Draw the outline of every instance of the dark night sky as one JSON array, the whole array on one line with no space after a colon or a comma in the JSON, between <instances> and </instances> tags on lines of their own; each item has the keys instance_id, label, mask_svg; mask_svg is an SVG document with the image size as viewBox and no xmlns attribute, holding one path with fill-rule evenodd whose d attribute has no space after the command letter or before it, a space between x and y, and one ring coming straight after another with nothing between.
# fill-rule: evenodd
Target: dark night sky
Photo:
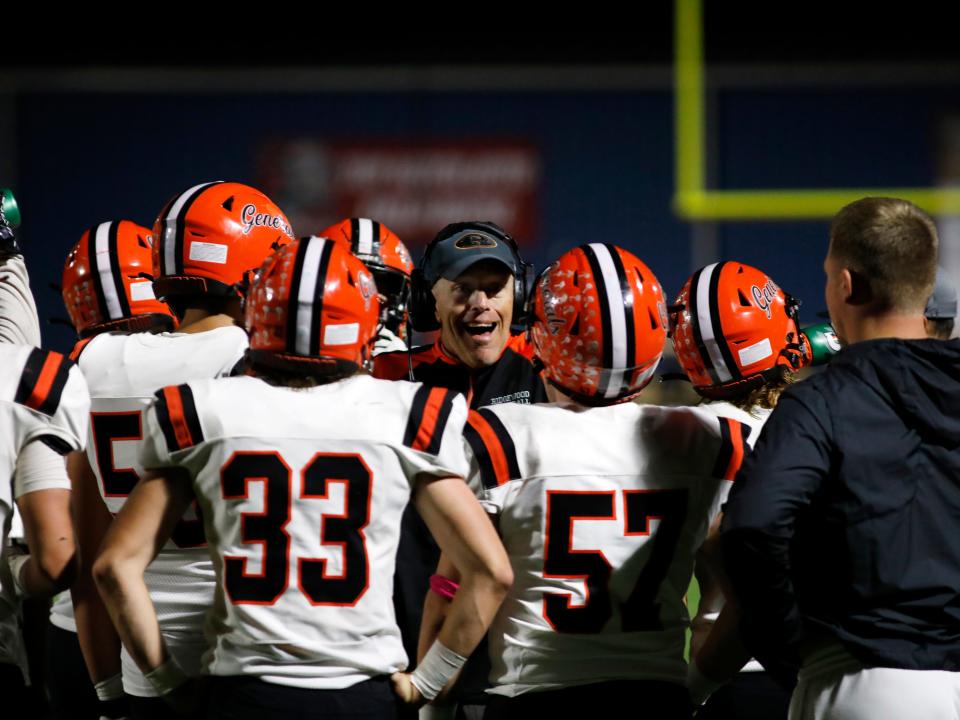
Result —
<instances>
[{"instance_id":1,"label":"dark night sky","mask_svg":"<svg viewBox=\"0 0 960 720\"><path fill-rule=\"evenodd\" d=\"M224 28L178 30L175 42L151 42L149 37L104 32L101 41L88 34L84 42L48 42L3 58L0 69L114 65L188 67L198 65L237 66L344 66L390 65L668 64L672 61L673 3L662 0L637 4L642 13L631 26L617 16L575 18L577 32L563 30L564 17L552 17L542 25L515 23L503 11L490 7L475 26L451 25L444 31L392 29L389 33L367 23L360 25L330 18L321 26L315 19L297 26L294 9L273 25L247 25L236 12L224 20ZM923 0L888 10L875 3L855 2L760 3L704 1L706 54L709 63L863 63L940 62L960 59L956 26L945 17L947 4ZM389 18L383 18L379 26L392 27Z\"/></svg>"}]
</instances>

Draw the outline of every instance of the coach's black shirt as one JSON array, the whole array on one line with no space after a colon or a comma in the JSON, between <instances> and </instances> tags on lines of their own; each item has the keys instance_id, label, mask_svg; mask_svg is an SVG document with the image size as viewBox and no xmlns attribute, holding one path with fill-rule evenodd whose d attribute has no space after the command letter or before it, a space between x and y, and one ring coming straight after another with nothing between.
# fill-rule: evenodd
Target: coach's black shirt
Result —
<instances>
[{"instance_id":1,"label":"coach's black shirt","mask_svg":"<svg viewBox=\"0 0 960 720\"><path fill-rule=\"evenodd\" d=\"M533 363L533 348L524 335L513 335L496 363L479 369L471 369L446 352L439 339L435 343L405 352L383 353L375 359L374 376L384 379L409 379L412 366L414 380L431 387L443 387L464 394L471 409L505 402L536 403L548 401L540 370ZM404 514L398 551L394 591L394 605L403 641L413 667L416 663L416 648L424 600L428 587L429 578L435 571L440 554L439 549L422 520L411 505ZM484 690L488 685L489 664L483 642L461 674L456 695L461 702L472 703L486 701Z\"/></svg>"},{"instance_id":2,"label":"coach's black shirt","mask_svg":"<svg viewBox=\"0 0 960 720\"><path fill-rule=\"evenodd\" d=\"M722 528L724 562L743 610L743 640L760 660L796 657L804 640L833 638L867 666L928 670L960 670L960 341L882 339L857 343L837 354L826 371L787 390L773 412L752 454L746 459L726 505Z\"/></svg>"},{"instance_id":3,"label":"coach's black shirt","mask_svg":"<svg viewBox=\"0 0 960 720\"><path fill-rule=\"evenodd\" d=\"M548 401L540 371L533 363L533 348L524 335L515 335L510 337L498 361L483 368L471 369L446 352L439 339L433 344L414 349L409 353L402 351L382 354L375 359L374 377L386 379L410 379L411 366L414 380L432 387L443 387L464 394L471 409L505 402L536 403Z\"/></svg>"}]
</instances>

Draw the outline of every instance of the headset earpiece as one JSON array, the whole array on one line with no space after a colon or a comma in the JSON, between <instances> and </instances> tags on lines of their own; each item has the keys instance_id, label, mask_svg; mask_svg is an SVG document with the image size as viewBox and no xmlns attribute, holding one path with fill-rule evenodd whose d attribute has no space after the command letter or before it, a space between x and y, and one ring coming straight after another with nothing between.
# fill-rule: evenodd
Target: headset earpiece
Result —
<instances>
[{"instance_id":1,"label":"headset earpiece","mask_svg":"<svg viewBox=\"0 0 960 720\"><path fill-rule=\"evenodd\" d=\"M430 246L428 245L424 258L419 266L412 271L410 283L410 298L409 317L412 328L419 332L430 332L440 329L440 324L436 317L436 306L431 287L424 275L422 268L425 264L426 258L429 253Z\"/></svg>"}]
</instances>

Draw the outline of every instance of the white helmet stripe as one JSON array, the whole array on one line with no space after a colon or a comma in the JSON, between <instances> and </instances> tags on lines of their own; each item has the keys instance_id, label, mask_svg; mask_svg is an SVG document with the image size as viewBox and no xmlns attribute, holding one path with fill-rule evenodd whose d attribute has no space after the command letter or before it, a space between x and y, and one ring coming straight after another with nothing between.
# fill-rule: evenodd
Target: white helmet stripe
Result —
<instances>
[{"instance_id":1,"label":"white helmet stripe","mask_svg":"<svg viewBox=\"0 0 960 720\"><path fill-rule=\"evenodd\" d=\"M123 288L117 288L114 278L111 262L110 241L111 222L99 223L95 230L95 248L97 269L109 319L114 320L123 318L123 312L118 292L123 292Z\"/></svg>"},{"instance_id":2,"label":"white helmet stripe","mask_svg":"<svg viewBox=\"0 0 960 720\"><path fill-rule=\"evenodd\" d=\"M625 315L623 311L624 300L621 294L621 282L608 247L600 243L590 243L589 247L593 250L603 277L598 278L598 289L607 295L610 320L612 357L609 381L604 393L605 398L615 397L621 393L624 384L623 377L628 364L627 351L627 331Z\"/></svg>"},{"instance_id":3,"label":"white helmet stripe","mask_svg":"<svg viewBox=\"0 0 960 720\"><path fill-rule=\"evenodd\" d=\"M717 340L714 334L714 328L710 312L712 304L710 300L710 289L712 276L717 270L719 263L714 263L704 268L700 273L695 291L696 295L699 328L702 340L716 371L718 383L730 382L733 378L725 361Z\"/></svg>"},{"instance_id":4,"label":"white helmet stripe","mask_svg":"<svg viewBox=\"0 0 960 720\"><path fill-rule=\"evenodd\" d=\"M358 218L358 228L357 251L357 255L371 255L374 253L373 244L373 222L367 218Z\"/></svg>"},{"instance_id":5,"label":"white helmet stripe","mask_svg":"<svg viewBox=\"0 0 960 720\"><path fill-rule=\"evenodd\" d=\"M194 193L205 187L223 182L222 181L202 183L192 187L180 194L176 199L172 201L166 214L162 221L161 236L155 240L161 243L162 252L161 257L162 262L161 275L174 275L177 271L176 243L178 219L184 206Z\"/></svg>"},{"instance_id":6,"label":"white helmet stripe","mask_svg":"<svg viewBox=\"0 0 960 720\"><path fill-rule=\"evenodd\" d=\"M311 336L314 298L319 275L320 259L327 239L316 237L311 237L303 242L309 243L304 256L297 301L295 352L301 355L310 355Z\"/></svg>"}]
</instances>

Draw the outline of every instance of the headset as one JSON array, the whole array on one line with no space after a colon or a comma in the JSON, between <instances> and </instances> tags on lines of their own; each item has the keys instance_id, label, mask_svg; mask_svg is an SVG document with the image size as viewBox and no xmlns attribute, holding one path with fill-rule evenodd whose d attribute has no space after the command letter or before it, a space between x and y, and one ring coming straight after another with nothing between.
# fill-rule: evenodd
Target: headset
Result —
<instances>
[{"instance_id":1,"label":"headset","mask_svg":"<svg viewBox=\"0 0 960 720\"><path fill-rule=\"evenodd\" d=\"M512 252L515 264L513 313L511 327L512 332L522 332L526 327L529 302L529 296L534 286L534 266L524 261L520 254L517 242L501 227L495 223L487 221L470 221L450 224L443 228L427 246L421 259L411 276L409 317L412 327L419 332L428 332L440 329L440 324L436 316L436 305L432 290L432 284L427 280L426 272L430 267L431 256L434 249L439 243L459 233L475 232L482 235L489 235L495 240L506 244Z\"/></svg>"}]
</instances>

